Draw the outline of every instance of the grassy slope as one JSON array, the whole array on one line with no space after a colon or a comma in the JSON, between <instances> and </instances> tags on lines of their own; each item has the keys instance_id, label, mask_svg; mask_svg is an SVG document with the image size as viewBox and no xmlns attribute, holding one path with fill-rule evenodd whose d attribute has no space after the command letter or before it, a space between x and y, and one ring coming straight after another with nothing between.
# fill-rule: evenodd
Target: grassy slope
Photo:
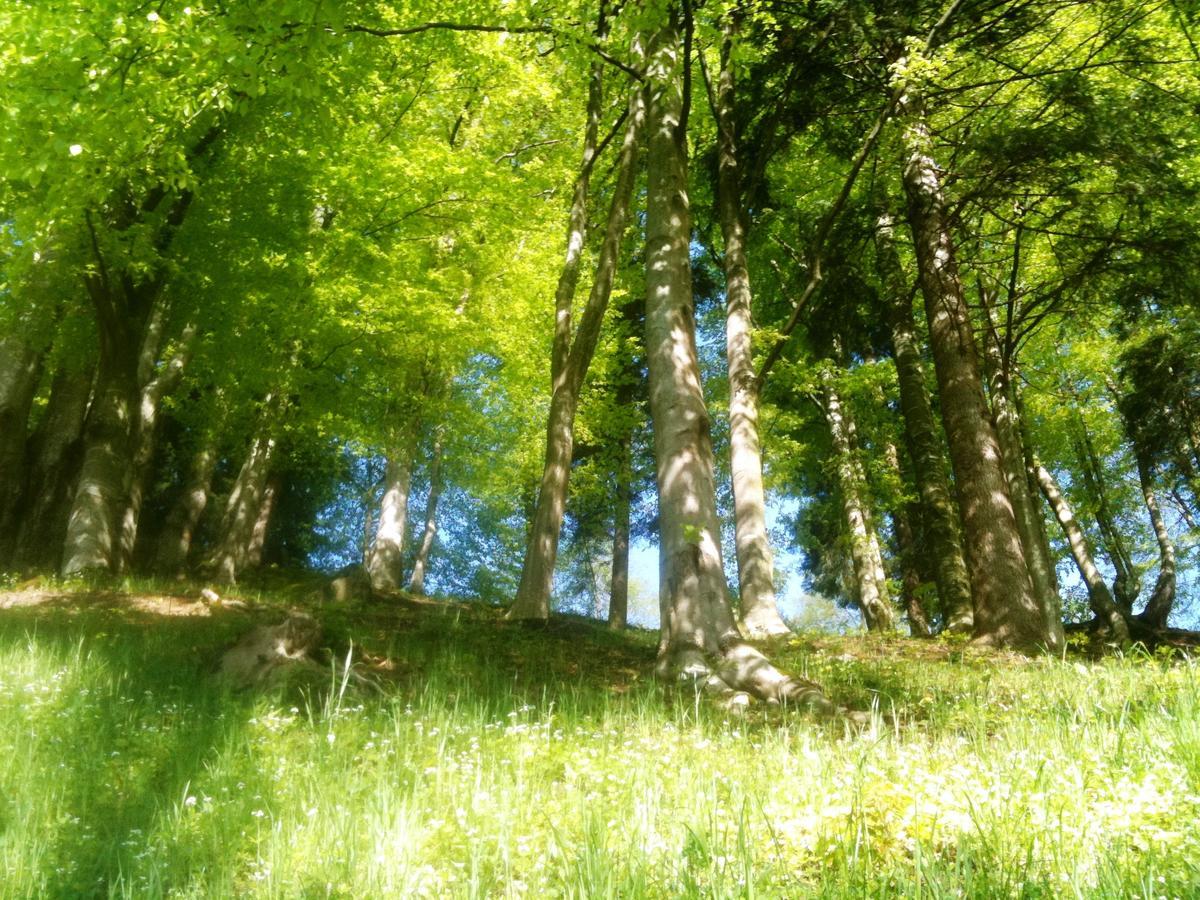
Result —
<instances>
[{"instance_id":1,"label":"grassy slope","mask_svg":"<svg viewBox=\"0 0 1200 900\"><path fill-rule=\"evenodd\" d=\"M194 619L130 613L123 604L82 597L62 606L0 612L0 896L614 896L1196 896L1200 891L1200 740L1196 665L1143 659L1021 661L902 640L802 637L776 652L781 664L824 684L838 702L895 713L862 734L770 708L732 719L688 693L666 690L647 679L654 641L647 635L615 636L575 621L536 631L502 622L488 609L411 605L325 613L333 645L364 647L390 667L386 692L370 696L336 683L232 695L210 672L221 650L249 625L241 613Z\"/></svg>"}]
</instances>

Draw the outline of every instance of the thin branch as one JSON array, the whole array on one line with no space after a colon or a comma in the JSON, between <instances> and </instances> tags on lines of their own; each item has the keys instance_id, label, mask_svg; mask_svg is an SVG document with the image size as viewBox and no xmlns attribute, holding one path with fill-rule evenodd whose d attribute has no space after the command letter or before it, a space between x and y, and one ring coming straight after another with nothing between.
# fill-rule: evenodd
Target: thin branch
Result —
<instances>
[{"instance_id":1,"label":"thin branch","mask_svg":"<svg viewBox=\"0 0 1200 900\"><path fill-rule=\"evenodd\" d=\"M821 221L813 240L809 280L775 343L767 354L756 375L756 389L760 391L767 375L780 356L788 340L822 281L821 260L827 239L850 196L859 175L868 157L873 150L885 125L899 106L907 86L902 82L894 87L854 158L849 172L835 201ZM936 49L948 24L966 0L953 0L928 33L925 42L926 53Z\"/></svg>"},{"instance_id":2,"label":"thin branch","mask_svg":"<svg viewBox=\"0 0 1200 900\"><path fill-rule=\"evenodd\" d=\"M581 39L572 34L550 26L519 26L434 21L406 27L389 29L362 25L351 25L344 29L344 33L363 33L381 37L408 36L438 30L463 32L518 34L537 34L560 37L585 47L596 54L607 63L614 66L638 81L644 81L644 74L632 66L612 56L594 41Z\"/></svg>"}]
</instances>

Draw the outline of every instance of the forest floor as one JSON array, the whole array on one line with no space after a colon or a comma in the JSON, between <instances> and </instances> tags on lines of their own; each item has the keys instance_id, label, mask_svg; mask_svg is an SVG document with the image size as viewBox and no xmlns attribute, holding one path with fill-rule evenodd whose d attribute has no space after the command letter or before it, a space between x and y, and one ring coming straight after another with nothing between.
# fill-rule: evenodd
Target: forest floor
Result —
<instances>
[{"instance_id":1,"label":"forest floor","mask_svg":"<svg viewBox=\"0 0 1200 900\"><path fill-rule=\"evenodd\" d=\"M866 729L765 705L736 716L690 690L653 681L654 635L565 618L537 627L508 623L491 607L404 598L352 606L320 605L302 584L213 603L175 589L104 591L31 584L0 598L0 897L492 897L1099 896L1192 897L1200 894L1200 666L1185 656L1135 654L1029 659L971 649L962 643L801 633L770 648L781 667L820 683L837 704L876 713ZM300 604L325 627L323 670L259 689L237 689L216 674L221 654L257 623L279 621ZM342 676L338 662L350 655L370 684Z\"/></svg>"}]
</instances>

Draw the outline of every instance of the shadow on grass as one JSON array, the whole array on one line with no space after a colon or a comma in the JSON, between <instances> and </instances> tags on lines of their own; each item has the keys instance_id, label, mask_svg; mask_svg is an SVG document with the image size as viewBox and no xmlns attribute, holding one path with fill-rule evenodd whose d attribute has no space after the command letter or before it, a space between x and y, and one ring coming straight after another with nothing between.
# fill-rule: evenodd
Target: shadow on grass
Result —
<instances>
[{"instance_id":1,"label":"shadow on grass","mask_svg":"<svg viewBox=\"0 0 1200 900\"><path fill-rule=\"evenodd\" d=\"M232 696L210 673L220 647L245 626L245 622L163 617L129 614L103 608L81 610L74 608L9 609L0 618L0 656L12 691L11 700L0 692L1 727L17 729L11 749L23 767L4 776L8 796L0 801L7 887L23 896L76 897L137 894L128 881L130 871L165 838L161 823L184 803L187 790L219 748L235 738L246 716L234 714L246 702Z\"/></svg>"}]
</instances>

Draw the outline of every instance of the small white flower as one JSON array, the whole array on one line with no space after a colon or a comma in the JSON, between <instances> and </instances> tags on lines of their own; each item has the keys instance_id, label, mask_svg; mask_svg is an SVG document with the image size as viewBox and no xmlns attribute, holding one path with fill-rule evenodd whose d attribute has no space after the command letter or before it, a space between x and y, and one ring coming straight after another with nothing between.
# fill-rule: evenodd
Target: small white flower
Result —
<instances>
[{"instance_id":1,"label":"small white flower","mask_svg":"<svg viewBox=\"0 0 1200 900\"><path fill-rule=\"evenodd\" d=\"M195 806L197 802L197 798L194 796L187 796L184 802L185 806L190 808Z\"/></svg>"},{"instance_id":2,"label":"small white flower","mask_svg":"<svg viewBox=\"0 0 1200 900\"><path fill-rule=\"evenodd\" d=\"M76 156L80 155L83 151L83 146L77 143L70 145L69 150L69 154L72 156Z\"/></svg>"},{"instance_id":3,"label":"small white flower","mask_svg":"<svg viewBox=\"0 0 1200 900\"><path fill-rule=\"evenodd\" d=\"M160 18L157 12L151 11L146 17L148 21L152 22L157 22Z\"/></svg>"}]
</instances>

